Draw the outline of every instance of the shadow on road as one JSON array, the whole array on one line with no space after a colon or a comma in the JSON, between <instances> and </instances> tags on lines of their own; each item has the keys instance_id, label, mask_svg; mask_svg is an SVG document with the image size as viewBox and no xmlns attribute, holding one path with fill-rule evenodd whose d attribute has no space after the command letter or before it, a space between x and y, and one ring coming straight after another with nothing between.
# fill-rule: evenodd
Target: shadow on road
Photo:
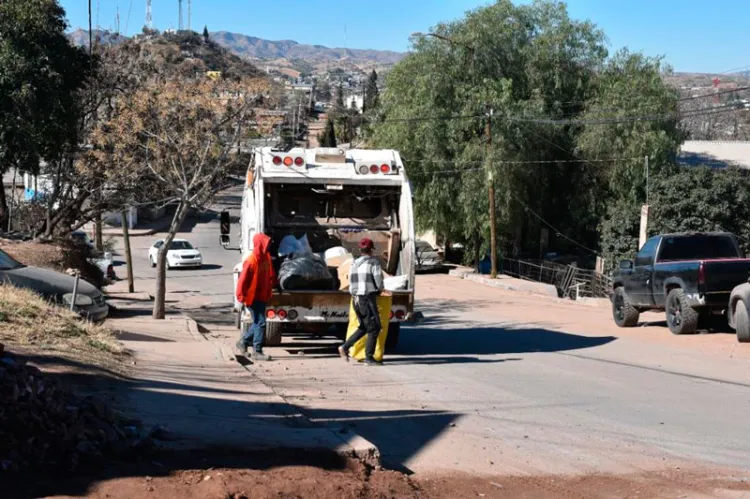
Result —
<instances>
[{"instance_id":1,"label":"shadow on road","mask_svg":"<svg viewBox=\"0 0 750 499\"><path fill-rule=\"evenodd\" d=\"M289 466L306 466L329 470L342 470L352 466L350 461L332 451L314 447L285 450L273 446L263 449L263 444L278 440L281 444L305 431L322 431L343 444L355 433L371 441L387 456L386 463L404 470L402 463L421 450L453 423L458 414L427 410L381 410L373 411L322 409L305 412L316 424L301 416L302 409L292 404L279 404L275 402L247 402L242 399L248 395L262 398L264 394L220 388L210 376L199 377L171 370L163 371L170 381L144 381L101 370L47 373L47 379L54 379L67 386L108 386L122 407L136 409L125 413L143 418L145 431L158 424L167 426L175 437L169 442L157 441L157 446L149 450L141 449L120 457L81 458L81 466L73 473L62 471L68 463L61 463L61 470L48 469L41 473L26 476L0 477L2 497L25 498L53 496L81 496L89 494L98 482L127 477L146 477L169 476L182 470L243 469L265 470ZM54 359L37 357L30 359L40 364L57 363ZM195 445L199 434L205 446ZM261 446L253 444L260 440Z\"/></svg>"},{"instance_id":2,"label":"shadow on road","mask_svg":"<svg viewBox=\"0 0 750 499\"><path fill-rule=\"evenodd\" d=\"M396 352L401 355L427 356L434 355L448 356L453 355L483 355L565 351L596 347L612 342L617 338L612 336L594 337L584 336L541 328L516 327L512 326L476 327L466 327L465 322L463 327L450 326L441 328L433 327L410 327L403 330Z\"/></svg>"}]
</instances>

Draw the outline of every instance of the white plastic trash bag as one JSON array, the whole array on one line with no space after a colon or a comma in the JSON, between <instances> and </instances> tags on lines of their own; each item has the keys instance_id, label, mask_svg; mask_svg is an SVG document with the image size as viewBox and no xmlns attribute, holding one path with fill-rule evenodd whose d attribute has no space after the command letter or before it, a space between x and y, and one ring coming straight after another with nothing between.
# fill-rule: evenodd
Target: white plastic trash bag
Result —
<instances>
[{"instance_id":1,"label":"white plastic trash bag","mask_svg":"<svg viewBox=\"0 0 750 499\"><path fill-rule=\"evenodd\" d=\"M384 286L386 290L391 291L398 291L407 290L408 284L408 276L398 276L394 277L384 278Z\"/></svg>"}]
</instances>

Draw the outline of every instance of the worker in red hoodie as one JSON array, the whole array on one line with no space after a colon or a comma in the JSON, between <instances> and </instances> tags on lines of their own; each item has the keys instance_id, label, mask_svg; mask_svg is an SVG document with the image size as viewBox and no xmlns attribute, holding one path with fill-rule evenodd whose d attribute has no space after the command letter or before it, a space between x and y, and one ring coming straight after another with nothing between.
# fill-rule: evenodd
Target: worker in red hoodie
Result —
<instances>
[{"instance_id":1,"label":"worker in red hoodie","mask_svg":"<svg viewBox=\"0 0 750 499\"><path fill-rule=\"evenodd\" d=\"M244 327L240 338L236 345L238 355L245 355L251 342L254 350L252 360L270 360L269 356L263 353L266 325L266 307L271 297L275 278L269 247L272 238L264 234L258 233L253 237L253 249L251 255L245 260L237 283L236 294L237 299L245 308L245 319L249 316L253 319L249 327Z\"/></svg>"}]
</instances>

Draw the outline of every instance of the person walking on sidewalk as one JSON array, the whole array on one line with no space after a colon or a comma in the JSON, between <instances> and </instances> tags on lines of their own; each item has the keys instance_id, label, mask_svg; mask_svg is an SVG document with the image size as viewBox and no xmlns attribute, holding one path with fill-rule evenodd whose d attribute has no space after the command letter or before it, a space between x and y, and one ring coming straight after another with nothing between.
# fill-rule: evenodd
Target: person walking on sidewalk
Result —
<instances>
[{"instance_id":1,"label":"person walking on sidewalk","mask_svg":"<svg viewBox=\"0 0 750 499\"><path fill-rule=\"evenodd\" d=\"M269 356L263 353L266 325L266 307L271 297L275 278L271 256L268 250L271 240L268 235L257 233L253 239L253 250L251 254L245 261L238 280L236 291L236 298L243 305L245 317L251 316L252 321L250 325L243 327L240 338L236 344L237 355L245 355L251 343L254 351L252 357L253 361L270 360Z\"/></svg>"},{"instance_id":2,"label":"person walking on sidewalk","mask_svg":"<svg viewBox=\"0 0 750 499\"><path fill-rule=\"evenodd\" d=\"M359 324L358 329L338 349L339 353L344 360L349 360L349 349L358 341L367 334L367 341L365 351L366 356L365 364L370 365L380 364L374 358L375 351L378 337L382 328L377 302L377 296L383 292L383 272L379 260L373 256L374 242L368 238L363 238L359 244L361 255L352 265L350 272L350 292L352 296L354 310Z\"/></svg>"}]
</instances>

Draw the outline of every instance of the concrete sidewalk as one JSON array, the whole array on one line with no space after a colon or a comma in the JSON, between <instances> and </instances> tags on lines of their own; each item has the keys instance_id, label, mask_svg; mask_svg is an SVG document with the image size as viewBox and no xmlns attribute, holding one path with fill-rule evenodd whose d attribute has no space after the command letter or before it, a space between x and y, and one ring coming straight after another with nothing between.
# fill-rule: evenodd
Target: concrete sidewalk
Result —
<instances>
[{"instance_id":1,"label":"concrete sidewalk","mask_svg":"<svg viewBox=\"0 0 750 499\"><path fill-rule=\"evenodd\" d=\"M514 278L503 274L498 274L497 279L491 279L488 275L477 274L473 269L465 267L458 267L448 272L452 276L459 277L463 279L469 280L493 287L514 291L523 291L551 297L558 298L557 290L555 286L543 283Z\"/></svg>"},{"instance_id":2,"label":"concrete sidewalk","mask_svg":"<svg viewBox=\"0 0 750 499\"><path fill-rule=\"evenodd\" d=\"M119 395L125 399L130 412L141 419L146 427L160 425L168 428L174 440L167 444L170 449L198 449L219 447L247 451L279 449L332 452L343 456L359 458L373 465L379 465L379 453L373 444L350 432L342 433L312 423L290 404L260 380L252 371L268 369L262 365L253 365L245 359L236 359L227 346L204 337L193 320L181 315L174 315L163 321L153 321L146 310L124 306L132 315L126 318L108 320L107 324L133 354L135 361L135 379L121 387ZM248 370L241 364L249 364ZM117 305L121 311L124 305Z\"/></svg>"}]
</instances>

